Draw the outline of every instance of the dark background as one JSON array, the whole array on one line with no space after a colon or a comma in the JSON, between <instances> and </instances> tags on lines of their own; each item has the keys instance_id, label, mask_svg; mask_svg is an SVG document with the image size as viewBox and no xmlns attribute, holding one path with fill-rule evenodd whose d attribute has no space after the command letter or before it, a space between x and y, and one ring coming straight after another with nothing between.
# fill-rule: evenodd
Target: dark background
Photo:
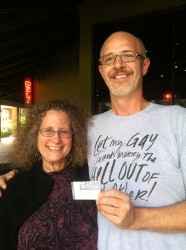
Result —
<instances>
[{"instance_id":1,"label":"dark background","mask_svg":"<svg viewBox=\"0 0 186 250\"><path fill-rule=\"evenodd\" d=\"M49 71L53 67L57 66L58 63L56 55L60 55L62 56L66 46L79 40L79 23L78 6L81 1L76 1L68 0L67 4L63 2L61 7L35 8L1 8L0 11L0 101L6 100L21 103L23 102L23 80L25 76L37 76Z\"/></svg>"}]
</instances>

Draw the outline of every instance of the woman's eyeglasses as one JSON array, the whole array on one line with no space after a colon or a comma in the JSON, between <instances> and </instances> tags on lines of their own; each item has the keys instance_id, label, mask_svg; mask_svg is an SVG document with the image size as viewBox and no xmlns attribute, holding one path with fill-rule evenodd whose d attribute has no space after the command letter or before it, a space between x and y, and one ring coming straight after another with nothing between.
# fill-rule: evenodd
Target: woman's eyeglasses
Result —
<instances>
[{"instance_id":1,"label":"woman's eyeglasses","mask_svg":"<svg viewBox=\"0 0 186 250\"><path fill-rule=\"evenodd\" d=\"M39 131L42 136L47 137L52 137L56 135L54 134L56 134L62 138L71 138L72 136L72 132L71 130L67 130L63 129L55 130L51 128L41 128Z\"/></svg>"}]
</instances>

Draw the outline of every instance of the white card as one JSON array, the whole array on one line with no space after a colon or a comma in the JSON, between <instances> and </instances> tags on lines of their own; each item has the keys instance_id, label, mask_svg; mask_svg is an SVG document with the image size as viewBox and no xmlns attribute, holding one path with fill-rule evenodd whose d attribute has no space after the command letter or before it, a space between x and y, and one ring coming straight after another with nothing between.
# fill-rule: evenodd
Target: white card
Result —
<instances>
[{"instance_id":1,"label":"white card","mask_svg":"<svg viewBox=\"0 0 186 250\"><path fill-rule=\"evenodd\" d=\"M100 191L100 182L96 181L80 181L78 182L74 181L76 182L71 182L72 190L73 199L76 200L96 200Z\"/></svg>"}]
</instances>

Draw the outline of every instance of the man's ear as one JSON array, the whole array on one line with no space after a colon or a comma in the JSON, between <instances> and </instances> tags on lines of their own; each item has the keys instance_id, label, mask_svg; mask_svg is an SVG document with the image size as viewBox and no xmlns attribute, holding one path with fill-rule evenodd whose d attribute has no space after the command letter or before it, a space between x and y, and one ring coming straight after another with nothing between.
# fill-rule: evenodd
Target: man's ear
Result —
<instances>
[{"instance_id":1,"label":"man's ear","mask_svg":"<svg viewBox=\"0 0 186 250\"><path fill-rule=\"evenodd\" d=\"M150 64L150 59L149 58L145 58L143 62L143 69L142 70L143 76L147 74Z\"/></svg>"},{"instance_id":2,"label":"man's ear","mask_svg":"<svg viewBox=\"0 0 186 250\"><path fill-rule=\"evenodd\" d=\"M103 77L103 70L102 72L103 68L102 70L102 65L98 65L98 70L101 76Z\"/></svg>"}]
</instances>

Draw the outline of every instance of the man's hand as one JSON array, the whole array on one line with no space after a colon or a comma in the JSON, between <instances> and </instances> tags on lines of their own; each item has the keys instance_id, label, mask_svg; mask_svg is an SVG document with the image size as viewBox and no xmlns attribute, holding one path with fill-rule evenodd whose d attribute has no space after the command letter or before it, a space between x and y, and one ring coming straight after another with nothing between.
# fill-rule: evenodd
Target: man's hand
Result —
<instances>
[{"instance_id":1,"label":"man's hand","mask_svg":"<svg viewBox=\"0 0 186 250\"><path fill-rule=\"evenodd\" d=\"M125 193L116 190L113 190L109 191L101 192L98 198L97 203L97 207L99 212L103 215L110 221L120 228L124 229L129 228L133 224L134 220L134 208L130 200L129 196Z\"/></svg>"},{"instance_id":2,"label":"man's hand","mask_svg":"<svg viewBox=\"0 0 186 250\"><path fill-rule=\"evenodd\" d=\"M3 175L0 175L0 198L2 195L2 190L1 192L2 188L4 191L7 187L7 182L15 176L16 172L15 170L12 170L7 173Z\"/></svg>"}]
</instances>

